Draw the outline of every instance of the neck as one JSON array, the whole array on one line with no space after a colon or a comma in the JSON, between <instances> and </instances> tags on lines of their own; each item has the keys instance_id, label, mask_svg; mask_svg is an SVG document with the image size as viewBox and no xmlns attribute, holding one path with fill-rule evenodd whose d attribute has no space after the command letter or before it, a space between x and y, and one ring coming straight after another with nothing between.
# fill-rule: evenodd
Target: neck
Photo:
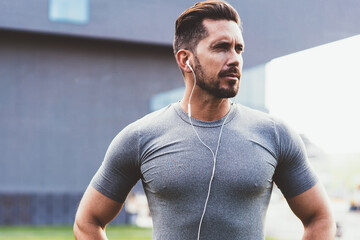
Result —
<instances>
[{"instance_id":1,"label":"neck","mask_svg":"<svg viewBox=\"0 0 360 240\"><path fill-rule=\"evenodd\" d=\"M200 94L195 90L190 102L191 106L191 116L199 120L206 121L214 121L222 118L229 112L230 108L230 100L226 98L216 98L207 96L207 98L204 94ZM180 103L182 110L187 113L189 112L188 107L190 93L185 92L184 97Z\"/></svg>"}]
</instances>

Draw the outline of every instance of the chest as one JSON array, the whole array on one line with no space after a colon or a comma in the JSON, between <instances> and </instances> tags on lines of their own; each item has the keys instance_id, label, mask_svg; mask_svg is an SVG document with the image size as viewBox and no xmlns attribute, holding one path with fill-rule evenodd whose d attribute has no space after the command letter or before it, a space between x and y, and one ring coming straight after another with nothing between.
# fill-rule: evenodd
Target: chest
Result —
<instances>
[{"instance_id":1,"label":"chest","mask_svg":"<svg viewBox=\"0 0 360 240\"><path fill-rule=\"evenodd\" d=\"M212 149L213 153L207 148L195 137L191 139L177 138L176 140L158 145L154 144L147 148L143 155L141 169L143 185L146 191L164 199L177 198L175 199L190 198L194 195L202 194L206 194L213 169L214 163L214 157L217 145L217 138L211 137L203 138L204 142ZM216 157L215 172L213 183L213 189L223 196L237 198L245 196L257 196L271 191L272 185L272 179L276 168L277 162L270 149L263 144L251 140L240 135L236 135L236 137L224 138L220 143L218 153Z\"/></svg>"}]
</instances>

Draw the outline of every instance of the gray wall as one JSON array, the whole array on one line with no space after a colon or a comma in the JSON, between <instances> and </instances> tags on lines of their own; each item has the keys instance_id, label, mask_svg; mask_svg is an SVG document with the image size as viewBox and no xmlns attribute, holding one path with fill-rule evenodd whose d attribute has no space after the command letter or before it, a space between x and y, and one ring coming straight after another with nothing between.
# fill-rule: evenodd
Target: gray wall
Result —
<instances>
[{"instance_id":1,"label":"gray wall","mask_svg":"<svg viewBox=\"0 0 360 240\"><path fill-rule=\"evenodd\" d=\"M129 123L149 112L149 100L154 94L183 85L182 76L176 65L170 48L127 44L105 41L91 41L83 39L72 39L64 37L55 37L0 31L0 38L2 42L0 46L0 137L0 192L75 192L82 191L101 162L108 145L117 132Z\"/></svg>"},{"instance_id":2,"label":"gray wall","mask_svg":"<svg viewBox=\"0 0 360 240\"><path fill-rule=\"evenodd\" d=\"M118 42L33 34L8 31L2 30L0 34L0 166L0 224L72 224L77 205L84 190L101 163L106 150L113 137L126 125L149 112L149 100L155 94L175 88L183 85L182 76L177 67L170 47L133 44ZM113 222L123 223L127 219L123 211Z\"/></svg>"}]
</instances>

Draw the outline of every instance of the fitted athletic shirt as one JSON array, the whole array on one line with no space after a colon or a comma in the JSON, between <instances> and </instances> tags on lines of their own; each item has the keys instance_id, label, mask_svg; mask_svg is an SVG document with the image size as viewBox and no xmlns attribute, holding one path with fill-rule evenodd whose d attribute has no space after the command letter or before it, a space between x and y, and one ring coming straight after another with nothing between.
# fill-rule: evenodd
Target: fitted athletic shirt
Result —
<instances>
[{"instance_id":1,"label":"fitted athletic shirt","mask_svg":"<svg viewBox=\"0 0 360 240\"><path fill-rule=\"evenodd\" d=\"M94 188L115 201L124 202L131 188L141 179L148 202L153 221L153 240L196 240L200 221L208 191L214 160L211 152L199 141L186 113L182 110L179 103L175 103L149 114L124 128L114 139L109 147L102 164L91 183ZM233 103L228 114L223 130L217 157L216 168L206 211L202 225L200 240L238 240L264 240L265 218L274 182L288 199L300 194L315 185L317 179L309 165L304 146L299 136L282 122L264 113ZM192 122L202 141L215 152L221 127L226 117L215 121L202 121L192 118Z\"/></svg>"}]
</instances>

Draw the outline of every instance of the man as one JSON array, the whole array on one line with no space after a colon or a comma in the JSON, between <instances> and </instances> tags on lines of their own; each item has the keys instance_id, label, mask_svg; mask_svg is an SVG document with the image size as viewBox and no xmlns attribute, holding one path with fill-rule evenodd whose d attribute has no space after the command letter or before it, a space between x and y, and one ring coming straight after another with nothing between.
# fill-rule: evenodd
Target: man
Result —
<instances>
[{"instance_id":1,"label":"man","mask_svg":"<svg viewBox=\"0 0 360 240\"><path fill-rule=\"evenodd\" d=\"M159 240L210 239L253 239L257 240L264 239L264 222L273 184L277 184L283 193L293 211L303 223L305 231L303 239L335 239L335 226L326 195L308 164L304 147L299 137L282 122L266 114L230 102L229 98L234 97L238 92L243 60L244 41L242 36L240 19L236 11L227 3L219 1L207 1L199 3L185 11L177 20L174 44L175 57L184 76L186 89L182 100L147 116L129 125L117 135L109 147L103 163L84 195L78 210L74 226L74 232L77 239L106 239L105 227L119 212L129 192L138 180L142 181L153 219L153 239Z\"/></svg>"}]
</instances>

